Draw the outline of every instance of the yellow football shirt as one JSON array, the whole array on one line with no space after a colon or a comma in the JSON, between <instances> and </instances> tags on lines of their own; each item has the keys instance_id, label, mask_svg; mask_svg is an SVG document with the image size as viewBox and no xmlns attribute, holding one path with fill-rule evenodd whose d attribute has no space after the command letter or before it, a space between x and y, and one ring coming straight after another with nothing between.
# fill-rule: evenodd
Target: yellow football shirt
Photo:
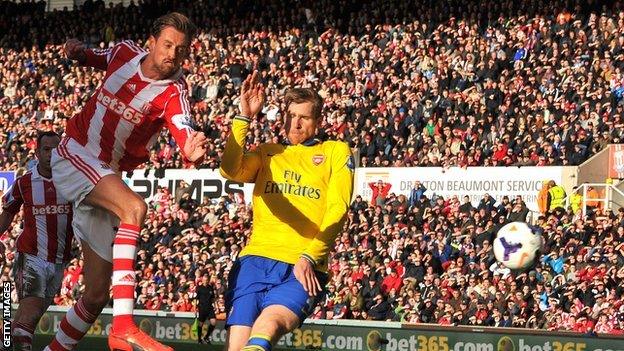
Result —
<instances>
[{"instance_id":1,"label":"yellow football shirt","mask_svg":"<svg viewBox=\"0 0 624 351\"><path fill-rule=\"evenodd\" d=\"M315 270L327 271L327 255L345 221L353 190L354 163L349 147L345 142L331 141L321 142L315 139L298 145L262 144L252 152L245 152L245 141L250 121L243 117L238 116L233 120L232 129L223 153L220 171L224 177L235 181L255 184L253 194L253 227L250 240L242 251L240 256L255 255L295 264L303 255L315 263Z\"/></svg>"}]
</instances>

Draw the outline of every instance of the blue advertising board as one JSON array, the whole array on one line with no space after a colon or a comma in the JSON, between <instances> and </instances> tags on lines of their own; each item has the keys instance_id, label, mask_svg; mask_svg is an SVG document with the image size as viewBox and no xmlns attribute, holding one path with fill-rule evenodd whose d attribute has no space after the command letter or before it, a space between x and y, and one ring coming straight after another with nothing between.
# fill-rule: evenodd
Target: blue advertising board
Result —
<instances>
[{"instance_id":1,"label":"blue advertising board","mask_svg":"<svg viewBox=\"0 0 624 351\"><path fill-rule=\"evenodd\" d=\"M0 171L0 191L5 192L11 187L14 182L16 177L14 171Z\"/></svg>"}]
</instances>

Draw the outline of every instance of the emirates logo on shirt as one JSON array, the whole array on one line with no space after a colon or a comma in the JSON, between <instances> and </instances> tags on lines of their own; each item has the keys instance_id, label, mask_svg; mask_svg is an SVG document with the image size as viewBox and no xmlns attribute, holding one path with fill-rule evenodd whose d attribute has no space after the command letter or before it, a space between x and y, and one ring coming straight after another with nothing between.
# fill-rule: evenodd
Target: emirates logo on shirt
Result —
<instances>
[{"instance_id":1,"label":"emirates logo on shirt","mask_svg":"<svg viewBox=\"0 0 624 351\"><path fill-rule=\"evenodd\" d=\"M312 161L315 166L317 166L324 162L325 158L325 156L323 155L315 155L312 157Z\"/></svg>"}]
</instances>

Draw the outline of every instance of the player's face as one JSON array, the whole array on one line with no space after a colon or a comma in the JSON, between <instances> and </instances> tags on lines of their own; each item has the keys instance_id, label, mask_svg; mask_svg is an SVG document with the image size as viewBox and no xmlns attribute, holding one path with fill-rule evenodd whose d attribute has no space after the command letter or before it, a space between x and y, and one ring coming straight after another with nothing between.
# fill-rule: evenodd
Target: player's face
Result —
<instances>
[{"instance_id":1,"label":"player's face","mask_svg":"<svg viewBox=\"0 0 624 351\"><path fill-rule=\"evenodd\" d=\"M151 36L149 39L150 54L153 55L153 60L156 70L165 78L169 77L175 73L181 66L184 59L188 57L190 45L184 33L179 31L172 27L165 27L157 37Z\"/></svg>"},{"instance_id":2,"label":"player's face","mask_svg":"<svg viewBox=\"0 0 624 351\"><path fill-rule=\"evenodd\" d=\"M60 141L60 138L55 136L45 136L41 139L36 152L36 156L39 162L40 166L46 171L50 171L50 163L52 150L57 147Z\"/></svg>"},{"instance_id":3,"label":"player's face","mask_svg":"<svg viewBox=\"0 0 624 351\"><path fill-rule=\"evenodd\" d=\"M287 112L285 127L287 136L291 144L295 145L303 142L313 137L316 133L318 121L313 115L313 103L309 102L302 103L291 103L288 108L288 114Z\"/></svg>"}]
</instances>

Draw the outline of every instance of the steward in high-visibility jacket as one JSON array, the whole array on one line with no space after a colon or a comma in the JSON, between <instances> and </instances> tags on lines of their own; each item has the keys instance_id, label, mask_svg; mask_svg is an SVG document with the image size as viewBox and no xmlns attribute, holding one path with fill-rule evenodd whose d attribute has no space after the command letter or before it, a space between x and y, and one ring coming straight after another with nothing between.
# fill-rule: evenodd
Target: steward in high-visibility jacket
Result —
<instances>
[{"instance_id":1,"label":"steward in high-visibility jacket","mask_svg":"<svg viewBox=\"0 0 624 351\"><path fill-rule=\"evenodd\" d=\"M553 211L557 208L564 208L564 202L566 195L565 189L562 186L558 185L554 185L556 186L550 188L549 191L550 200L549 207L549 211Z\"/></svg>"},{"instance_id":2,"label":"steward in high-visibility jacket","mask_svg":"<svg viewBox=\"0 0 624 351\"><path fill-rule=\"evenodd\" d=\"M537 200L539 212L542 214L546 214L548 212L549 208L548 209L549 194L548 192L550 188L549 181L545 181L542 183L542 187L540 190L538 194Z\"/></svg>"},{"instance_id":3,"label":"steward in high-visibility jacket","mask_svg":"<svg viewBox=\"0 0 624 351\"><path fill-rule=\"evenodd\" d=\"M582 205L583 201L583 195L577 192L571 195L570 202L570 206L574 214L578 214L581 210Z\"/></svg>"}]
</instances>

